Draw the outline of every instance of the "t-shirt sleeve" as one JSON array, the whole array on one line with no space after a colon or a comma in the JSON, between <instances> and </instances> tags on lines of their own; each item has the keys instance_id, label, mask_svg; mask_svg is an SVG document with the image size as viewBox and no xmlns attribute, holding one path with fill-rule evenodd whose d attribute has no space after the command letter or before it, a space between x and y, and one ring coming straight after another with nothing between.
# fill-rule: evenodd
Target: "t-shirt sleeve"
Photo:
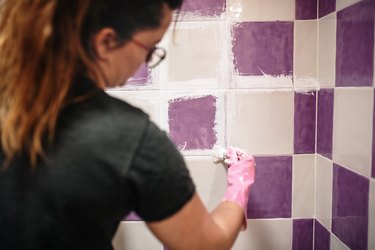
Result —
<instances>
[{"instance_id":1,"label":"t-shirt sleeve","mask_svg":"<svg viewBox=\"0 0 375 250\"><path fill-rule=\"evenodd\" d=\"M132 184L133 200L133 210L142 218L146 221L157 221L162 220L172 215L178 211L191 199L195 192L195 188L189 172L182 156L165 132L160 130L154 123L149 122L141 142L139 149L128 174L129 179Z\"/></svg>"}]
</instances>

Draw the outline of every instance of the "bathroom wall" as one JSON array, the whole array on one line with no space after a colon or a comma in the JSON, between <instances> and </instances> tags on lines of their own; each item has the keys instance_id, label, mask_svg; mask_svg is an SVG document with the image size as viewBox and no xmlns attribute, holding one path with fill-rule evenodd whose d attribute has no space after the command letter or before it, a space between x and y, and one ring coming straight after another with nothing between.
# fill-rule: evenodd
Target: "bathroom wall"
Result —
<instances>
[{"instance_id":1,"label":"bathroom wall","mask_svg":"<svg viewBox=\"0 0 375 250\"><path fill-rule=\"evenodd\" d=\"M374 29L375 1L321 1L319 9L319 72L318 77L321 89L318 93L317 124L316 197L316 213L315 242L317 249L375 249L375 180L374 113Z\"/></svg>"},{"instance_id":2,"label":"bathroom wall","mask_svg":"<svg viewBox=\"0 0 375 250\"><path fill-rule=\"evenodd\" d=\"M211 210L219 203L226 189L225 168L212 163L212 148L216 146L225 147L231 145L241 147L254 154L257 162L256 181L251 190L248 209L248 229L240 234L233 248L238 250L249 249L346 249L356 244L357 249L375 249L373 239L367 235L375 235L374 220L375 191L373 158L374 94L374 18L365 1L339 0L335 1L301 0L186 0L177 22L171 25L171 29L159 46L167 48L167 59L157 68L152 70L142 67L124 88L110 89L108 93L142 108L160 127L168 132L171 138L184 156L200 195L207 208ZM113 242L115 249L163 249L163 245L155 239L138 216L132 213L122 223Z\"/></svg>"}]
</instances>

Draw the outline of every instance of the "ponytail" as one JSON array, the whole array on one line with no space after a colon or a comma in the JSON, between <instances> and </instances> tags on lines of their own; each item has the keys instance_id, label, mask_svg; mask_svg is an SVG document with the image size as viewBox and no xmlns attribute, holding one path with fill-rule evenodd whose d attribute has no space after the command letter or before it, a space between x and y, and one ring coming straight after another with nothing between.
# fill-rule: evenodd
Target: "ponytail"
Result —
<instances>
[{"instance_id":1,"label":"ponytail","mask_svg":"<svg viewBox=\"0 0 375 250\"><path fill-rule=\"evenodd\" d=\"M49 142L53 140L59 112L65 104L74 77L84 64L87 69L93 64L82 48L80 37L83 20L91 0L22 0L18 1L8 0L3 0L0 6L0 127L1 145L6 157L6 166L19 153L26 152L29 157L31 166L35 167L39 158L44 158L43 139L46 135Z\"/></svg>"},{"instance_id":2,"label":"ponytail","mask_svg":"<svg viewBox=\"0 0 375 250\"><path fill-rule=\"evenodd\" d=\"M26 153L29 157L31 166L35 167L39 159L44 157L45 153L43 149L46 142L53 142L58 116L61 110L68 101L68 96L74 77L83 74L90 75L101 88L105 86L98 74L101 72L96 63L97 57L91 43L92 35L104 27L111 27L117 32L120 42L126 42L135 32L146 29L159 27L163 13L163 3L168 4L171 8L175 9L181 6L182 0L60 0L0 0L0 137L2 149L6 157L5 168L17 154Z\"/></svg>"}]
</instances>

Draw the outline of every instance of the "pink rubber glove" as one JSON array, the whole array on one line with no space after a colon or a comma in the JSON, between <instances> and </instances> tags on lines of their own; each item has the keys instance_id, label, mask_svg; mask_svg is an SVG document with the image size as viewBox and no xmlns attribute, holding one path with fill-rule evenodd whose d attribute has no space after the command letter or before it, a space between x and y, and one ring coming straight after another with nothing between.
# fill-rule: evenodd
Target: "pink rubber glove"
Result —
<instances>
[{"instance_id":1,"label":"pink rubber glove","mask_svg":"<svg viewBox=\"0 0 375 250\"><path fill-rule=\"evenodd\" d=\"M228 185L223 201L231 201L236 203L243 209L244 213L244 221L242 226L242 230L245 230L247 226L247 206L249 197L250 187L254 182L255 170L255 162L253 157L242 150L241 149L229 147L227 150L225 163L229 164L228 165L227 181Z\"/></svg>"}]
</instances>

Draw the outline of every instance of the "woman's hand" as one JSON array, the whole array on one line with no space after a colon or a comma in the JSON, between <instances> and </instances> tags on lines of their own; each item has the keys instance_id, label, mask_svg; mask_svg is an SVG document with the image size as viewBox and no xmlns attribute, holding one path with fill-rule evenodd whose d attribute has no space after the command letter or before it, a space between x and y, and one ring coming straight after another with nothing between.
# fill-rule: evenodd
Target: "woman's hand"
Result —
<instances>
[{"instance_id":1,"label":"woman's hand","mask_svg":"<svg viewBox=\"0 0 375 250\"><path fill-rule=\"evenodd\" d=\"M233 202L237 204L243 209L244 213L244 218L243 229L246 229L247 207L249 197L250 187L254 182L255 172L255 162L253 157L242 150L237 148L229 147L227 150L225 163L229 164L228 165L228 170L227 179L228 187L224 197L222 201L229 201Z\"/></svg>"}]
</instances>

